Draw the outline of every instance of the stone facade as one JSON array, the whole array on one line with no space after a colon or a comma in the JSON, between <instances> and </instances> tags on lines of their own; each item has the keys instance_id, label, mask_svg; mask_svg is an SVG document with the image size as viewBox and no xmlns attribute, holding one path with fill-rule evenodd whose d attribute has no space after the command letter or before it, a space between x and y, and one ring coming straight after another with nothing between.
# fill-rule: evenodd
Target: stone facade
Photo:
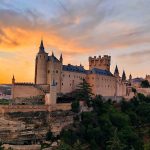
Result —
<instances>
[{"instance_id":1,"label":"stone facade","mask_svg":"<svg viewBox=\"0 0 150 150\"><path fill-rule=\"evenodd\" d=\"M114 75L110 72L111 57L107 55L102 56L104 57L99 56L98 59L95 55L92 59L92 57L89 57L89 70L84 69L84 66L80 65L81 66L75 66L70 64L66 65L63 64L63 60L62 53L59 59L56 58L53 52L51 56L49 56L47 52L46 54L44 47L43 42L42 40L39 49L39 51L36 57L35 62L35 82L32 86L22 85L16 84L15 79L14 77L12 81L13 85L12 90L12 94L13 98L22 97L26 97L38 95L45 95L46 99L46 104L48 105L55 104L56 102L56 98L57 94L61 93L65 94L73 91L76 89L78 84L84 79L92 86L92 91L95 95L110 96L126 96L126 84L124 80L119 76L119 72L115 72ZM43 88L45 85L47 88Z\"/></svg>"}]
</instances>

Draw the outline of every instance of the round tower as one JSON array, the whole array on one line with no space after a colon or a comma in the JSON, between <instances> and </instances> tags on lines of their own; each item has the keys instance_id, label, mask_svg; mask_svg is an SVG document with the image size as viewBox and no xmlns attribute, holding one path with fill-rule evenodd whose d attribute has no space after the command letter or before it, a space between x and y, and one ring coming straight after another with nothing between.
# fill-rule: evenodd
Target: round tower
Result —
<instances>
[{"instance_id":1,"label":"round tower","mask_svg":"<svg viewBox=\"0 0 150 150\"><path fill-rule=\"evenodd\" d=\"M36 57L35 68L35 84L47 84L47 65L48 57L48 53L46 53L44 49L43 40L41 40L41 45L40 43L39 51Z\"/></svg>"}]
</instances>

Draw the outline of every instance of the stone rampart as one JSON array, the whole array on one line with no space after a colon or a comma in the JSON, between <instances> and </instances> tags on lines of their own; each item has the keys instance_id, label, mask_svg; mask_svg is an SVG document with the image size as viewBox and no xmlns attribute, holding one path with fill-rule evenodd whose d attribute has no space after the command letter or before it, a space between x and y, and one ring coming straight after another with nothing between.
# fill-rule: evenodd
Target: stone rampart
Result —
<instances>
[{"instance_id":1,"label":"stone rampart","mask_svg":"<svg viewBox=\"0 0 150 150\"><path fill-rule=\"evenodd\" d=\"M59 110L71 110L71 104L69 103L65 104L61 104L51 105L0 105L0 113L5 114L3 113L14 112L29 112L44 111L50 111L48 112Z\"/></svg>"}]
</instances>

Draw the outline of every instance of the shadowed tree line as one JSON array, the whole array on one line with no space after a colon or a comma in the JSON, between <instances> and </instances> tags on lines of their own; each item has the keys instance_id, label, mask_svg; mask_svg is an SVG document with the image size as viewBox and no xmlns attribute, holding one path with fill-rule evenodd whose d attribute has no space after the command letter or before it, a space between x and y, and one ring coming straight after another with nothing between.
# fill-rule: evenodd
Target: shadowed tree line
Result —
<instances>
[{"instance_id":1,"label":"shadowed tree line","mask_svg":"<svg viewBox=\"0 0 150 150\"><path fill-rule=\"evenodd\" d=\"M74 123L68 127L63 129L60 135L61 142L57 150L85 150L83 149L90 150L149 150L150 148L150 97L146 97L142 94L137 94L137 96L128 101L123 100L119 103L115 103L110 100L106 101L102 96L97 96L93 97L90 86L85 80L79 85L77 90L73 94L75 100L72 104L72 111L76 112L76 116L74 119ZM80 109L79 100L84 100L88 107L94 108L89 112L81 112Z\"/></svg>"}]
</instances>

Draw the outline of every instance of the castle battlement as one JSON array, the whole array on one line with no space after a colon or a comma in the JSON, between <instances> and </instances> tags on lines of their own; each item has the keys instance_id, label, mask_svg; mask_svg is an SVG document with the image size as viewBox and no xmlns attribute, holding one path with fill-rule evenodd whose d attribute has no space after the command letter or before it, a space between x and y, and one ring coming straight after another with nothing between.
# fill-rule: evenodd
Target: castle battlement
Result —
<instances>
[{"instance_id":1,"label":"castle battlement","mask_svg":"<svg viewBox=\"0 0 150 150\"><path fill-rule=\"evenodd\" d=\"M91 69L96 68L110 71L110 68L111 56L105 55L103 57L99 56L98 57L94 56L95 57L89 57L89 69Z\"/></svg>"},{"instance_id":2,"label":"castle battlement","mask_svg":"<svg viewBox=\"0 0 150 150\"><path fill-rule=\"evenodd\" d=\"M27 86L31 86L36 85L34 83L26 82L16 82L13 84L18 85Z\"/></svg>"}]
</instances>

